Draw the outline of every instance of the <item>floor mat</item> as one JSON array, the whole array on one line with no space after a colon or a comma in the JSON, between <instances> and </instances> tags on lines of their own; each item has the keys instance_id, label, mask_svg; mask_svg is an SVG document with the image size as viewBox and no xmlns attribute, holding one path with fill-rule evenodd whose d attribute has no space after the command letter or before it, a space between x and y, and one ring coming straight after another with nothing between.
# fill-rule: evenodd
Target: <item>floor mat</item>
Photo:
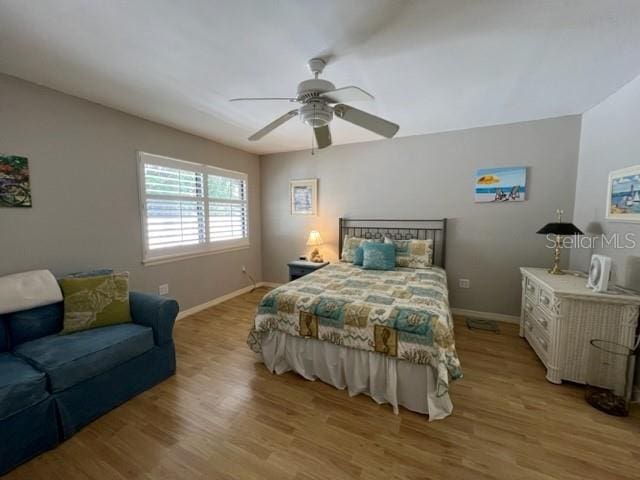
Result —
<instances>
[{"instance_id":1,"label":"floor mat","mask_svg":"<svg viewBox=\"0 0 640 480\"><path fill-rule=\"evenodd\" d=\"M465 318L465 321L468 328L472 330L475 329L480 330L493 331L499 334L499 329L498 322L492 320Z\"/></svg>"}]
</instances>

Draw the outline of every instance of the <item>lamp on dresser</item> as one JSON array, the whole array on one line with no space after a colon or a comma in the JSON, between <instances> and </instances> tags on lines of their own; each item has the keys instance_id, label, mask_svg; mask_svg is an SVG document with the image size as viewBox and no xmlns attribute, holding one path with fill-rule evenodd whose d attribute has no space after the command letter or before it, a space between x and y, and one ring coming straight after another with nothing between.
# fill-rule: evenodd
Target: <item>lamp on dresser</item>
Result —
<instances>
[{"instance_id":1,"label":"lamp on dresser","mask_svg":"<svg viewBox=\"0 0 640 480\"><path fill-rule=\"evenodd\" d=\"M560 275L564 274L559 265L560 261L561 243L561 237L566 236L583 235L583 232L570 222L562 222L563 210L557 210L556 212L558 217L557 222L549 223L536 232L539 234L554 235L554 261L549 273L556 275Z\"/></svg>"}]
</instances>

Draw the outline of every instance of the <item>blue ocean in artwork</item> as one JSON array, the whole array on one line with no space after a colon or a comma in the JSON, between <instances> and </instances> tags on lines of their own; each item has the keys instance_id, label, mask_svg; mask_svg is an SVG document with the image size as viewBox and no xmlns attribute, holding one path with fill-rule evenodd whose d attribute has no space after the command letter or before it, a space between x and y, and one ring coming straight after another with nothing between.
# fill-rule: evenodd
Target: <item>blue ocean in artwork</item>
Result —
<instances>
[{"instance_id":1,"label":"blue ocean in artwork","mask_svg":"<svg viewBox=\"0 0 640 480\"><path fill-rule=\"evenodd\" d=\"M616 214L640 214L640 175L630 175L621 177L614 179L611 186L611 213Z\"/></svg>"},{"instance_id":2,"label":"blue ocean in artwork","mask_svg":"<svg viewBox=\"0 0 640 480\"><path fill-rule=\"evenodd\" d=\"M503 202L524 201L526 193L526 167L510 167L508 168L501 168L479 169L476 174L475 193L475 202Z\"/></svg>"}]
</instances>

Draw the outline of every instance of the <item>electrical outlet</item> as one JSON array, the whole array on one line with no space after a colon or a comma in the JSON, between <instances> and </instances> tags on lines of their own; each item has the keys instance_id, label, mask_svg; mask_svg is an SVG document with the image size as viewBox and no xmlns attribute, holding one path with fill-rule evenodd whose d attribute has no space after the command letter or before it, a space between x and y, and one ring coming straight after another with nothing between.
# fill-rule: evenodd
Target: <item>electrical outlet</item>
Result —
<instances>
[{"instance_id":1,"label":"electrical outlet","mask_svg":"<svg viewBox=\"0 0 640 480\"><path fill-rule=\"evenodd\" d=\"M461 278L460 280L459 278L459 287L462 288L466 289L470 288L470 280Z\"/></svg>"},{"instance_id":2,"label":"electrical outlet","mask_svg":"<svg viewBox=\"0 0 640 480\"><path fill-rule=\"evenodd\" d=\"M167 284L163 284L159 286L159 295L168 295L169 291L169 285Z\"/></svg>"},{"instance_id":3,"label":"electrical outlet","mask_svg":"<svg viewBox=\"0 0 640 480\"><path fill-rule=\"evenodd\" d=\"M243 264L241 267L241 271L244 273L248 272L247 271L245 266Z\"/></svg>"}]
</instances>

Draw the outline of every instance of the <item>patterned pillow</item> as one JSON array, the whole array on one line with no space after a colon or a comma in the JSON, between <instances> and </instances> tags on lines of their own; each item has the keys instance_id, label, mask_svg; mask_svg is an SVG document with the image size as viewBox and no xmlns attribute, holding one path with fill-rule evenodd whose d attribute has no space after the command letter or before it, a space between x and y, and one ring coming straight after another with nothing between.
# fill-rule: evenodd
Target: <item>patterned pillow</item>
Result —
<instances>
[{"instance_id":1,"label":"patterned pillow","mask_svg":"<svg viewBox=\"0 0 640 480\"><path fill-rule=\"evenodd\" d=\"M385 244L395 244L396 248L395 264L400 267L417 268L429 268L432 264L432 258L433 254L432 247L433 243L432 239L422 240L413 239L407 240L393 240L389 238L385 238Z\"/></svg>"},{"instance_id":2,"label":"patterned pillow","mask_svg":"<svg viewBox=\"0 0 640 480\"><path fill-rule=\"evenodd\" d=\"M350 237L346 234L343 243L341 260L345 262L353 263L356 249L365 243L370 243L374 240L355 237Z\"/></svg>"},{"instance_id":3,"label":"patterned pillow","mask_svg":"<svg viewBox=\"0 0 640 480\"><path fill-rule=\"evenodd\" d=\"M365 243L362 248L363 250L363 269L378 270L395 270L395 245L382 243Z\"/></svg>"},{"instance_id":4,"label":"patterned pillow","mask_svg":"<svg viewBox=\"0 0 640 480\"><path fill-rule=\"evenodd\" d=\"M128 273L76 278L64 278L59 281L64 297L64 317L62 334L71 333L105 326L131 322L129 299L129 286Z\"/></svg>"}]
</instances>

